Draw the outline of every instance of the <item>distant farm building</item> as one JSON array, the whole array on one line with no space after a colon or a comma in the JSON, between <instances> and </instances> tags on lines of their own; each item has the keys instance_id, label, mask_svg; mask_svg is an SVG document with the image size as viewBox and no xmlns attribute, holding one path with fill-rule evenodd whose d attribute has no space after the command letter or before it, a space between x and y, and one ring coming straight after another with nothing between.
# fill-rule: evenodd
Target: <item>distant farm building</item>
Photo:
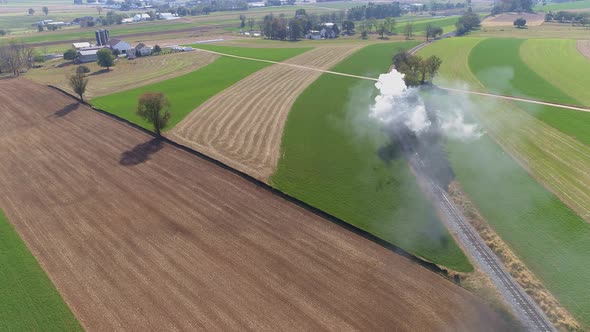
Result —
<instances>
[{"instance_id":1,"label":"distant farm building","mask_svg":"<svg viewBox=\"0 0 590 332\"><path fill-rule=\"evenodd\" d=\"M73 48L75 48L77 50L84 48L88 48L92 45L88 42L79 42L77 43L72 43Z\"/></svg>"},{"instance_id":2,"label":"distant farm building","mask_svg":"<svg viewBox=\"0 0 590 332\"><path fill-rule=\"evenodd\" d=\"M175 14L169 13L158 13L158 18L164 20L170 20L177 19L180 17L173 15Z\"/></svg>"},{"instance_id":3,"label":"distant farm building","mask_svg":"<svg viewBox=\"0 0 590 332\"><path fill-rule=\"evenodd\" d=\"M324 23L320 25L321 29L322 30L310 30L308 34L307 33L306 38L315 40L320 39L330 39L338 37L339 33L339 31L336 24L334 23Z\"/></svg>"},{"instance_id":4,"label":"distant farm building","mask_svg":"<svg viewBox=\"0 0 590 332\"><path fill-rule=\"evenodd\" d=\"M105 46L108 44L109 38L109 31L105 29L100 29L102 30L97 30L95 33L96 40L96 44L101 46Z\"/></svg>"},{"instance_id":5,"label":"distant farm building","mask_svg":"<svg viewBox=\"0 0 590 332\"><path fill-rule=\"evenodd\" d=\"M139 43L135 48L135 54L138 56L147 56L152 54L153 50L153 48L144 44L145 43Z\"/></svg>"},{"instance_id":6,"label":"distant farm building","mask_svg":"<svg viewBox=\"0 0 590 332\"><path fill-rule=\"evenodd\" d=\"M117 50L121 53L125 54L131 49L132 49L131 45L126 42L125 41L113 38L114 39L109 39L108 43L107 44L113 51Z\"/></svg>"},{"instance_id":7,"label":"distant farm building","mask_svg":"<svg viewBox=\"0 0 590 332\"><path fill-rule=\"evenodd\" d=\"M80 63L84 63L93 62L97 61L97 54L98 50L102 49L104 47L89 47L91 48L86 48L78 50L78 60Z\"/></svg>"},{"instance_id":8,"label":"distant farm building","mask_svg":"<svg viewBox=\"0 0 590 332\"><path fill-rule=\"evenodd\" d=\"M145 14L137 14L133 16L132 20L135 22L143 21L152 19L151 18L151 16L147 14L143 13Z\"/></svg>"}]
</instances>

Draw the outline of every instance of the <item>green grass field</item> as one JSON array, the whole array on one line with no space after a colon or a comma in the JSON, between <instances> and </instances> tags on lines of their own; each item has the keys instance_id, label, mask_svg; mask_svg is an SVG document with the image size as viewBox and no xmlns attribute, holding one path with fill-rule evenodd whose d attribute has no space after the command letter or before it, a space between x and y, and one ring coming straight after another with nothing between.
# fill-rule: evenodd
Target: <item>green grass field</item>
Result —
<instances>
[{"instance_id":1,"label":"green grass field","mask_svg":"<svg viewBox=\"0 0 590 332\"><path fill-rule=\"evenodd\" d=\"M440 27L447 30L449 26L454 26L454 25L458 18L456 15L452 17L444 18L439 18L431 19L433 18L423 19L419 19L412 21L413 25L413 30L414 34L420 35L425 31L428 24L431 24L436 27ZM406 24L410 21L405 20L401 21L396 25L395 32L399 34L403 34Z\"/></svg>"},{"instance_id":2,"label":"green grass field","mask_svg":"<svg viewBox=\"0 0 590 332\"><path fill-rule=\"evenodd\" d=\"M590 326L590 304L586 278L590 272L590 226L540 184L493 141L490 136L486 136L472 143L448 142L450 160L458 179L468 195L478 207L487 221L564 306L583 324ZM570 146L570 142L560 143L561 139L545 135L545 127L537 124L524 110L529 104L498 101L483 97L470 97L468 113L475 114L493 138L512 149L518 157L527 162L531 173L546 180L547 187L558 189L566 185L566 194L573 194L579 187L574 186L576 173L571 167L586 167L570 160L584 159L586 147L582 144ZM444 60L436 83L454 86L466 81L471 86L483 88L477 77L471 72L473 52L482 44L490 40L471 38L451 38L430 45L419 52L423 56L437 54ZM506 73L513 71L520 75L529 75L530 70L520 61L518 48L511 50L509 45L520 45L518 40L510 40L506 43L495 44L501 51L488 56L484 50L490 51L489 45L483 44L487 49L479 49L479 60L487 58L481 67L488 67L489 62L499 64L495 77L497 81L506 81ZM543 114L554 116L553 121L565 126L583 128L575 118L586 113L553 109ZM512 61L506 61L504 53L512 53ZM517 84L526 84L531 78L517 80ZM499 84L490 77L486 83ZM559 158L565 158L567 165ZM444 103L438 101L439 108Z\"/></svg>"},{"instance_id":3,"label":"green grass field","mask_svg":"<svg viewBox=\"0 0 590 332\"><path fill-rule=\"evenodd\" d=\"M530 39L523 42L520 47L520 56L525 65L544 79L560 89L584 106L590 106L590 95L587 90L590 85L590 61L579 52L576 47L576 41L567 39Z\"/></svg>"},{"instance_id":4,"label":"green grass field","mask_svg":"<svg viewBox=\"0 0 590 332\"><path fill-rule=\"evenodd\" d=\"M376 92L373 82L332 75L324 74L300 95L289 115L282 142L282 156L277 170L271 180L273 186L371 233L408 251L436 263L458 271L471 271L472 267L462 252L448 233L419 189L405 161L399 158L388 161L379 158L378 150L388 144L388 140L380 130L378 124L368 118L369 108ZM347 73L374 77L388 70L392 55L401 48L410 49L416 42L371 45L354 54L331 70Z\"/></svg>"},{"instance_id":5,"label":"green grass field","mask_svg":"<svg viewBox=\"0 0 590 332\"><path fill-rule=\"evenodd\" d=\"M517 39L484 39L474 47L469 56L469 67L481 83L489 90L495 93L526 97L542 100L575 105L583 104L538 74L521 59L520 49L525 40ZM590 145L590 113L565 110L553 107L527 104L522 103L522 108L532 115L565 133L585 143ZM546 58L546 66L555 66L554 58ZM584 80L587 78L581 78L576 80ZM542 57L541 53L535 56ZM567 68L570 65L562 65ZM582 72L588 68L579 70Z\"/></svg>"},{"instance_id":6,"label":"green grass field","mask_svg":"<svg viewBox=\"0 0 590 332\"><path fill-rule=\"evenodd\" d=\"M451 163L459 181L486 219L501 237L554 295L583 325L590 326L590 290L587 283L590 275L590 225L580 218L557 198L538 183L495 143L486 136L472 143L453 142L448 144Z\"/></svg>"},{"instance_id":7,"label":"green grass field","mask_svg":"<svg viewBox=\"0 0 590 332\"><path fill-rule=\"evenodd\" d=\"M189 46L201 49L213 51L232 55L275 61L283 61L311 49L312 48L258 48L238 47L224 46L209 44L191 44Z\"/></svg>"},{"instance_id":8,"label":"green grass field","mask_svg":"<svg viewBox=\"0 0 590 332\"><path fill-rule=\"evenodd\" d=\"M82 328L52 283L12 226L0 210L0 331L82 331Z\"/></svg>"},{"instance_id":9,"label":"green grass field","mask_svg":"<svg viewBox=\"0 0 590 332\"><path fill-rule=\"evenodd\" d=\"M126 119L145 128L152 130L151 125L135 114L138 99L144 92L161 92L165 94L171 103L171 110L172 116L166 129L171 129L188 114L209 98L249 75L269 65L265 63L243 60L227 57L222 57L202 68L188 74L153 84L93 99L90 103L97 107Z\"/></svg>"},{"instance_id":10,"label":"green grass field","mask_svg":"<svg viewBox=\"0 0 590 332\"><path fill-rule=\"evenodd\" d=\"M559 11L563 11L581 9L590 9L590 0L583 0L581 1L573 1L561 3L550 3L544 6L538 5L534 7L534 11L543 12L547 12L552 11L554 12Z\"/></svg>"}]
</instances>

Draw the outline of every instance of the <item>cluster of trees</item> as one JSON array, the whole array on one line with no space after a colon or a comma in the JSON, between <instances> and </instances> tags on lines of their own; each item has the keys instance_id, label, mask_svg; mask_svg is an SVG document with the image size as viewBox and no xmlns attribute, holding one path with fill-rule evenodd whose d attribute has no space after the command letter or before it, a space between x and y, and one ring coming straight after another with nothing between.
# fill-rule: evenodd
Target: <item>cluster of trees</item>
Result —
<instances>
[{"instance_id":1,"label":"cluster of trees","mask_svg":"<svg viewBox=\"0 0 590 332\"><path fill-rule=\"evenodd\" d=\"M436 11L454 9L464 8L466 7L466 3L462 2L453 3L449 2L441 2L431 1L429 5L428 6L428 10L432 11Z\"/></svg>"},{"instance_id":2,"label":"cluster of trees","mask_svg":"<svg viewBox=\"0 0 590 332\"><path fill-rule=\"evenodd\" d=\"M373 30L383 36L383 32L384 33L390 34L394 32L397 23L393 18L389 17L379 23L376 18L372 18L364 20L358 23L358 27L362 32L366 31L369 33L373 32Z\"/></svg>"},{"instance_id":3,"label":"cluster of trees","mask_svg":"<svg viewBox=\"0 0 590 332\"><path fill-rule=\"evenodd\" d=\"M347 19L354 21L359 21L367 19L381 19L389 17L397 17L402 16L403 12L398 2L386 4L386 3L381 4L370 3L367 5L363 5L350 8L347 13Z\"/></svg>"},{"instance_id":4,"label":"cluster of trees","mask_svg":"<svg viewBox=\"0 0 590 332\"><path fill-rule=\"evenodd\" d=\"M426 39L426 41L428 41L442 35L443 33L443 29L440 27L434 26L434 25L430 23L428 24L427 24L425 33Z\"/></svg>"},{"instance_id":5,"label":"cluster of trees","mask_svg":"<svg viewBox=\"0 0 590 332\"><path fill-rule=\"evenodd\" d=\"M455 24L456 30L457 35L463 35L470 31L471 31L477 28L481 25L481 21L479 15L476 14L469 10L463 14L458 20Z\"/></svg>"},{"instance_id":6,"label":"cluster of trees","mask_svg":"<svg viewBox=\"0 0 590 332\"><path fill-rule=\"evenodd\" d=\"M322 30L322 24L330 21L324 20L316 15L308 15L304 9L297 9L294 18L286 18L283 14L277 17L272 14L266 15L260 25L261 34L266 38L280 40L297 40L302 38L311 30ZM332 26L332 30L338 35L340 33L340 29L336 23ZM349 31L354 31L354 23L349 21L346 25ZM253 21L248 20L248 25L253 24ZM324 19L329 19L329 17L324 17Z\"/></svg>"},{"instance_id":7,"label":"cluster of trees","mask_svg":"<svg viewBox=\"0 0 590 332\"><path fill-rule=\"evenodd\" d=\"M417 86L429 83L431 83L438 71L442 62L440 58L434 55L424 59L420 56L411 54L405 51L400 51L393 56L393 64L398 72L405 74L404 79L406 86Z\"/></svg>"},{"instance_id":8,"label":"cluster of trees","mask_svg":"<svg viewBox=\"0 0 590 332\"><path fill-rule=\"evenodd\" d=\"M545 14L545 21L550 22L569 23L576 24L580 24L584 26L590 25L590 14L582 12L574 12L560 11L555 13L551 11Z\"/></svg>"},{"instance_id":9,"label":"cluster of trees","mask_svg":"<svg viewBox=\"0 0 590 332\"><path fill-rule=\"evenodd\" d=\"M505 12L532 12L533 10L532 8L535 2L536 1L530 0L499 0L496 4L492 9L491 14L496 15Z\"/></svg>"},{"instance_id":10,"label":"cluster of trees","mask_svg":"<svg viewBox=\"0 0 590 332\"><path fill-rule=\"evenodd\" d=\"M0 45L0 74L5 72L10 73L15 76L19 76L22 70L31 68L33 66L34 56L34 50L23 43L18 42L14 40L12 40L4 44Z\"/></svg>"},{"instance_id":11,"label":"cluster of trees","mask_svg":"<svg viewBox=\"0 0 590 332\"><path fill-rule=\"evenodd\" d=\"M513 24L514 26L518 28L524 28L526 25L527 20L522 17L518 18L513 22Z\"/></svg>"}]
</instances>

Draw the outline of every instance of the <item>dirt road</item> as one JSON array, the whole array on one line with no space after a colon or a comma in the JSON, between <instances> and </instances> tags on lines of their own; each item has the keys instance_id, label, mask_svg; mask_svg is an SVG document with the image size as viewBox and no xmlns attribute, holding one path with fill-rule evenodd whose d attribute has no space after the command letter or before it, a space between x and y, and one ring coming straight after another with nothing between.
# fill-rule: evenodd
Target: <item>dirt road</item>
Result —
<instances>
[{"instance_id":1,"label":"dirt road","mask_svg":"<svg viewBox=\"0 0 590 332\"><path fill-rule=\"evenodd\" d=\"M224 169L187 152L152 140L151 136L90 110L52 89L22 79L0 80L0 206L39 261L84 327L89 330L357 330L441 331L499 331L507 328L493 311L465 290L416 264L360 236L285 200Z\"/></svg>"}]
</instances>

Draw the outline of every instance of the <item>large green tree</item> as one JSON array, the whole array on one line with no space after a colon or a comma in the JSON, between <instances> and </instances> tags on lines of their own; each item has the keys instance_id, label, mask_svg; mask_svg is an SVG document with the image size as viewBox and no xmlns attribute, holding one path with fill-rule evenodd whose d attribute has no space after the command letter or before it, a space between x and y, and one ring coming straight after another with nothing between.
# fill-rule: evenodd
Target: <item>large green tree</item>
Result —
<instances>
[{"instance_id":1,"label":"large green tree","mask_svg":"<svg viewBox=\"0 0 590 332\"><path fill-rule=\"evenodd\" d=\"M164 94L159 92L149 92L143 94L139 99L136 114L152 124L155 132L159 136L161 135L161 131L166 127L171 115L169 110L170 104L168 100Z\"/></svg>"},{"instance_id":2,"label":"large green tree","mask_svg":"<svg viewBox=\"0 0 590 332\"><path fill-rule=\"evenodd\" d=\"M84 102L83 98L83 95L85 92L88 83L88 79L86 78L82 72L76 72L76 73L70 76L69 79L69 84L73 91L80 97L80 101Z\"/></svg>"},{"instance_id":3,"label":"large green tree","mask_svg":"<svg viewBox=\"0 0 590 332\"><path fill-rule=\"evenodd\" d=\"M102 67L106 67L108 71L109 69L115 65L114 59L115 59L110 49L106 48L103 48L97 51L97 61L98 65Z\"/></svg>"}]
</instances>

